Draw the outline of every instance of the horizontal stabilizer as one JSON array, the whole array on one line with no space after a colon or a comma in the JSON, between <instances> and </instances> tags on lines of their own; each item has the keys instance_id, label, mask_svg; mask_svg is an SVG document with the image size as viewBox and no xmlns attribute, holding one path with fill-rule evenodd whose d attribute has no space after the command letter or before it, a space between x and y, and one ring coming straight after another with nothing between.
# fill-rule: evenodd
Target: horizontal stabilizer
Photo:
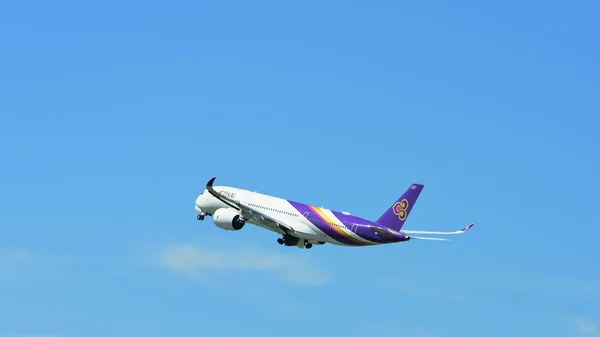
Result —
<instances>
[{"instance_id":1,"label":"horizontal stabilizer","mask_svg":"<svg viewBox=\"0 0 600 337\"><path fill-rule=\"evenodd\" d=\"M439 241L449 241L451 240L443 238L427 237L420 237L410 236L410 239L422 240Z\"/></svg>"},{"instance_id":2,"label":"horizontal stabilizer","mask_svg":"<svg viewBox=\"0 0 600 337\"><path fill-rule=\"evenodd\" d=\"M410 230L402 230L403 233L408 234L415 234L436 235L449 235L462 234L466 232L471 229L474 225L473 223L472 223L467 226L459 230L451 232L431 231Z\"/></svg>"}]
</instances>

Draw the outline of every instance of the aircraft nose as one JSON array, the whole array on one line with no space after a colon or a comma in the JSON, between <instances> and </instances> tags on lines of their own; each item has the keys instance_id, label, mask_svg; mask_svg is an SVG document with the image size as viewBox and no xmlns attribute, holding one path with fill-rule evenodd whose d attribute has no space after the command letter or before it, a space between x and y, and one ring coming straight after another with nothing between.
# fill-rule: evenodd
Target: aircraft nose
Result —
<instances>
[{"instance_id":1,"label":"aircraft nose","mask_svg":"<svg viewBox=\"0 0 600 337\"><path fill-rule=\"evenodd\" d=\"M195 201L196 210L197 209L202 209L204 204L205 198L203 194L199 194Z\"/></svg>"},{"instance_id":2,"label":"aircraft nose","mask_svg":"<svg viewBox=\"0 0 600 337\"><path fill-rule=\"evenodd\" d=\"M196 198L195 203L196 208L204 209L207 205L209 201L209 193L205 190Z\"/></svg>"},{"instance_id":3,"label":"aircraft nose","mask_svg":"<svg viewBox=\"0 0 600 337\"><path fill-rule=\"evenodd\" d=\"M201 206L203 202L204 198L202 194L198 195L198 196L195 201L195 205L198 207L202 207Z\"/></svg>"}]
</instances>

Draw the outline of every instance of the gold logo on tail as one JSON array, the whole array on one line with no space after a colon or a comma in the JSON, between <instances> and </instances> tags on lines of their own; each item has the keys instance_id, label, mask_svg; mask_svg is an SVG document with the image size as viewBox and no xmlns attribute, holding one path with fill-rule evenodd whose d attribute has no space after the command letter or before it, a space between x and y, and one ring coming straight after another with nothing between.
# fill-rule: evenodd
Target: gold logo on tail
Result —
<instances>
[{"instance_id":1,"label":"gold logo on tail","mask_svg":"<svg viewBox=\"0 0 600 337\"><path fill-rule=\"evenodd\" d=\"M399 220L403 221L406 219L407 215L407 209L409 205L407 199L403 199L400 201L395 203L392 207L394 213L399 219Z\"/></svg>"}]
</instances>

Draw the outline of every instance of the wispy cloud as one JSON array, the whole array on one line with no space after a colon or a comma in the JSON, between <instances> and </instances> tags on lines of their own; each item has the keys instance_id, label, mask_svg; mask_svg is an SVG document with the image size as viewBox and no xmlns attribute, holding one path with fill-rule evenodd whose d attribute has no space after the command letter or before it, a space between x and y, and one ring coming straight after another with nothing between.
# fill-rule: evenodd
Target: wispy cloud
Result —
<instances>
[{"instance_id":1,"label":"wispy cloud","mask_svg":"<svg viewBox=\"0 0 600 337\"><path fill-rule=\"evenodd\" d=\"M8 250L0 251L0 278L11 276L28 268L37 258L35 254L28 250L22 249L17 249L13 250ZM4 337L1 334L0 337Z\"/></svg>"},{"instance_id":2,"label":"wispy cloud","mask_svg":"<svg viewBox=\"0 0 600 337\"><path fill-rule=\"evenodd\" d=\"M227 251L204 249L191 245L174 245L166 248L158 254L158 261L161 266L190 276L200 278L205 277L208 271L224 271L247 272L255 271L270 272L291 283L303 285L324 285L330 281L330 276L312 265L306 260L270 252Z\"/></svg>"},{"instance_id":3,"label":"wispy cloud","mask_svg":"<svg viewBox=\"0 0 600 337\"><path fill-rule=\"evenodd\" d=\"M20 261L30 261L35 258L35 254L28 250L24 249L15 249L13 250L9 250L0 252L0 262L5 264Z\"/></svg>"},{"instance_id":4,"label":"wispy cloud","mask_svg":"<svg viewBox=\"0 0 600 337\"><path fill-rule=\"evenodd\" d=\"M575 318L574 323L577 329L582 335L590 337L600 337L600 329L598 325L585 318L578 317L580 318Z\"/></svg>"},{"instance_id":5,"label":"wispy cloud","mask_svg":"<svg viewBox=\"0 0 600 337\"><path fill-rule=\"evenodd\" d=\"M442 300L466 302L469 301L469 298L458 292L447 289L443 289L438 286L432 285L428 285L422 282L416 282L402 281L387 279L382 280L382 285L383 285L393 290L437 300Z\"/></svg>"},{"instance_id":6,"label":"wispy cloud","mask_svg":"<svg viewBox=\"0 0 600 337\"><path fill-rule=\"evenodd\" d=\"M49 277L54 273L58 271L63 267L80 260L80 258L66 258L29 249L20 248L16 249L10 249L0 250L0 281L14 281L19 282L28 279L45 278Z\"/></svg>"},{"instance_id":7,"label":"wispy cloud","mask_svg":"<svg viewBox=\"0 0 600 337\"><path fill-rule=\"evenodd\" d=\"M58 337L60 336L55 334L35 333L21 333L1 334L0 332L0 337Z\"/></svg>"}]
</instances>

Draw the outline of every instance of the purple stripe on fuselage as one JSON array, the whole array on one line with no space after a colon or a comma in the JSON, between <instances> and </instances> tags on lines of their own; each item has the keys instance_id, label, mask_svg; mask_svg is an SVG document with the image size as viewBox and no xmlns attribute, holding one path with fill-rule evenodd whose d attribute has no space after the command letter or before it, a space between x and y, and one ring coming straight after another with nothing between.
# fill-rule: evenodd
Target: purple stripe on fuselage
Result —
<instances>
[{"instance_id":1,"label":"purple stripe on fuselage","mask_svg":"<svg viewBox=\"0 0 600 337\"><path fill-rule=\"evenodd\" d=\"M336 211L331 211L347 228L353 228L355 224L357 226L354 232L360 237L373 242L378 243L384 243L380 237L371 229L367 226L378 226L375 224L365 219L356 216L344 214Z\"/></svg>"},{"instance_id":2,"label":"purple stripe on fuselage","mask_svg":"<svg viewBox=\"0 0 600 337\"><path fill-rule=\"evenodd\" d=\"M390 243L404 241L406 236L402 234L400 236L392 234L391 232L387 232L387 229L373 222L366 219L351 215L347 215L336 211L332 211L333 214L345 224L351 228L355 225L357 225L354 231L357 235L367 240L380 244ZM376 233L373 229L373 227L379 228L381 231L386 232L386 236L381 236Z\"/></svg>"},{"instance_id":3,"label":"purple stripe on fuselage","mask_svg":"<svg viewBox=\"0 0 600 337\"><path fill-rule=\"evenodd\" d=\"M349 245L359 245L361 244L344 236L337 231L332 228L327 224L317 220L320 219L320 216L308 206L308 205L288 200L288 202L310 222L322 231L327 235L331 237L337 241Z\"/></svg>"},{"instance_id":4,"label":"purple stripe on fuselage","mask_svg":"<svg viewBox=\"0 0 600 337\"><path fill-rule=\"evenodd\" d=\"M402 233L398 235L388 231L388 229L376 223L363 218L351 215L347 215L336 211L332 211L333 214L345 224L358 225L354 232L361 237L367 240L381 244L392 243L406 241L407 236ZM372 228L377 228L386 234L381 236Z\"/></svg>"},{"instance_id":5,"label":"purple stripe on fuselage","mask_svg":"<svg viewBox=\"0 0 600 337\"><path fill-rule=\"evenodd\" d=\"M348 215L335 211L331 211L336 218L347 228L352 231L361 238L374 242L373 244L380 244L404 241L406 237L405 235L396 236L391 233L383 237L377 234L371 227L375 227L379 228L383 231L387 231L385 228L371 221L352 215ZM329 225L318 220L321 218L310 206L305 204L287 200L288 202L310 222L326 234L341 243L354 246L358 246L371 245L371 243L366 243L358 242L358 239L350 239L329 226Z\"/></svg>"}]
</instances>

